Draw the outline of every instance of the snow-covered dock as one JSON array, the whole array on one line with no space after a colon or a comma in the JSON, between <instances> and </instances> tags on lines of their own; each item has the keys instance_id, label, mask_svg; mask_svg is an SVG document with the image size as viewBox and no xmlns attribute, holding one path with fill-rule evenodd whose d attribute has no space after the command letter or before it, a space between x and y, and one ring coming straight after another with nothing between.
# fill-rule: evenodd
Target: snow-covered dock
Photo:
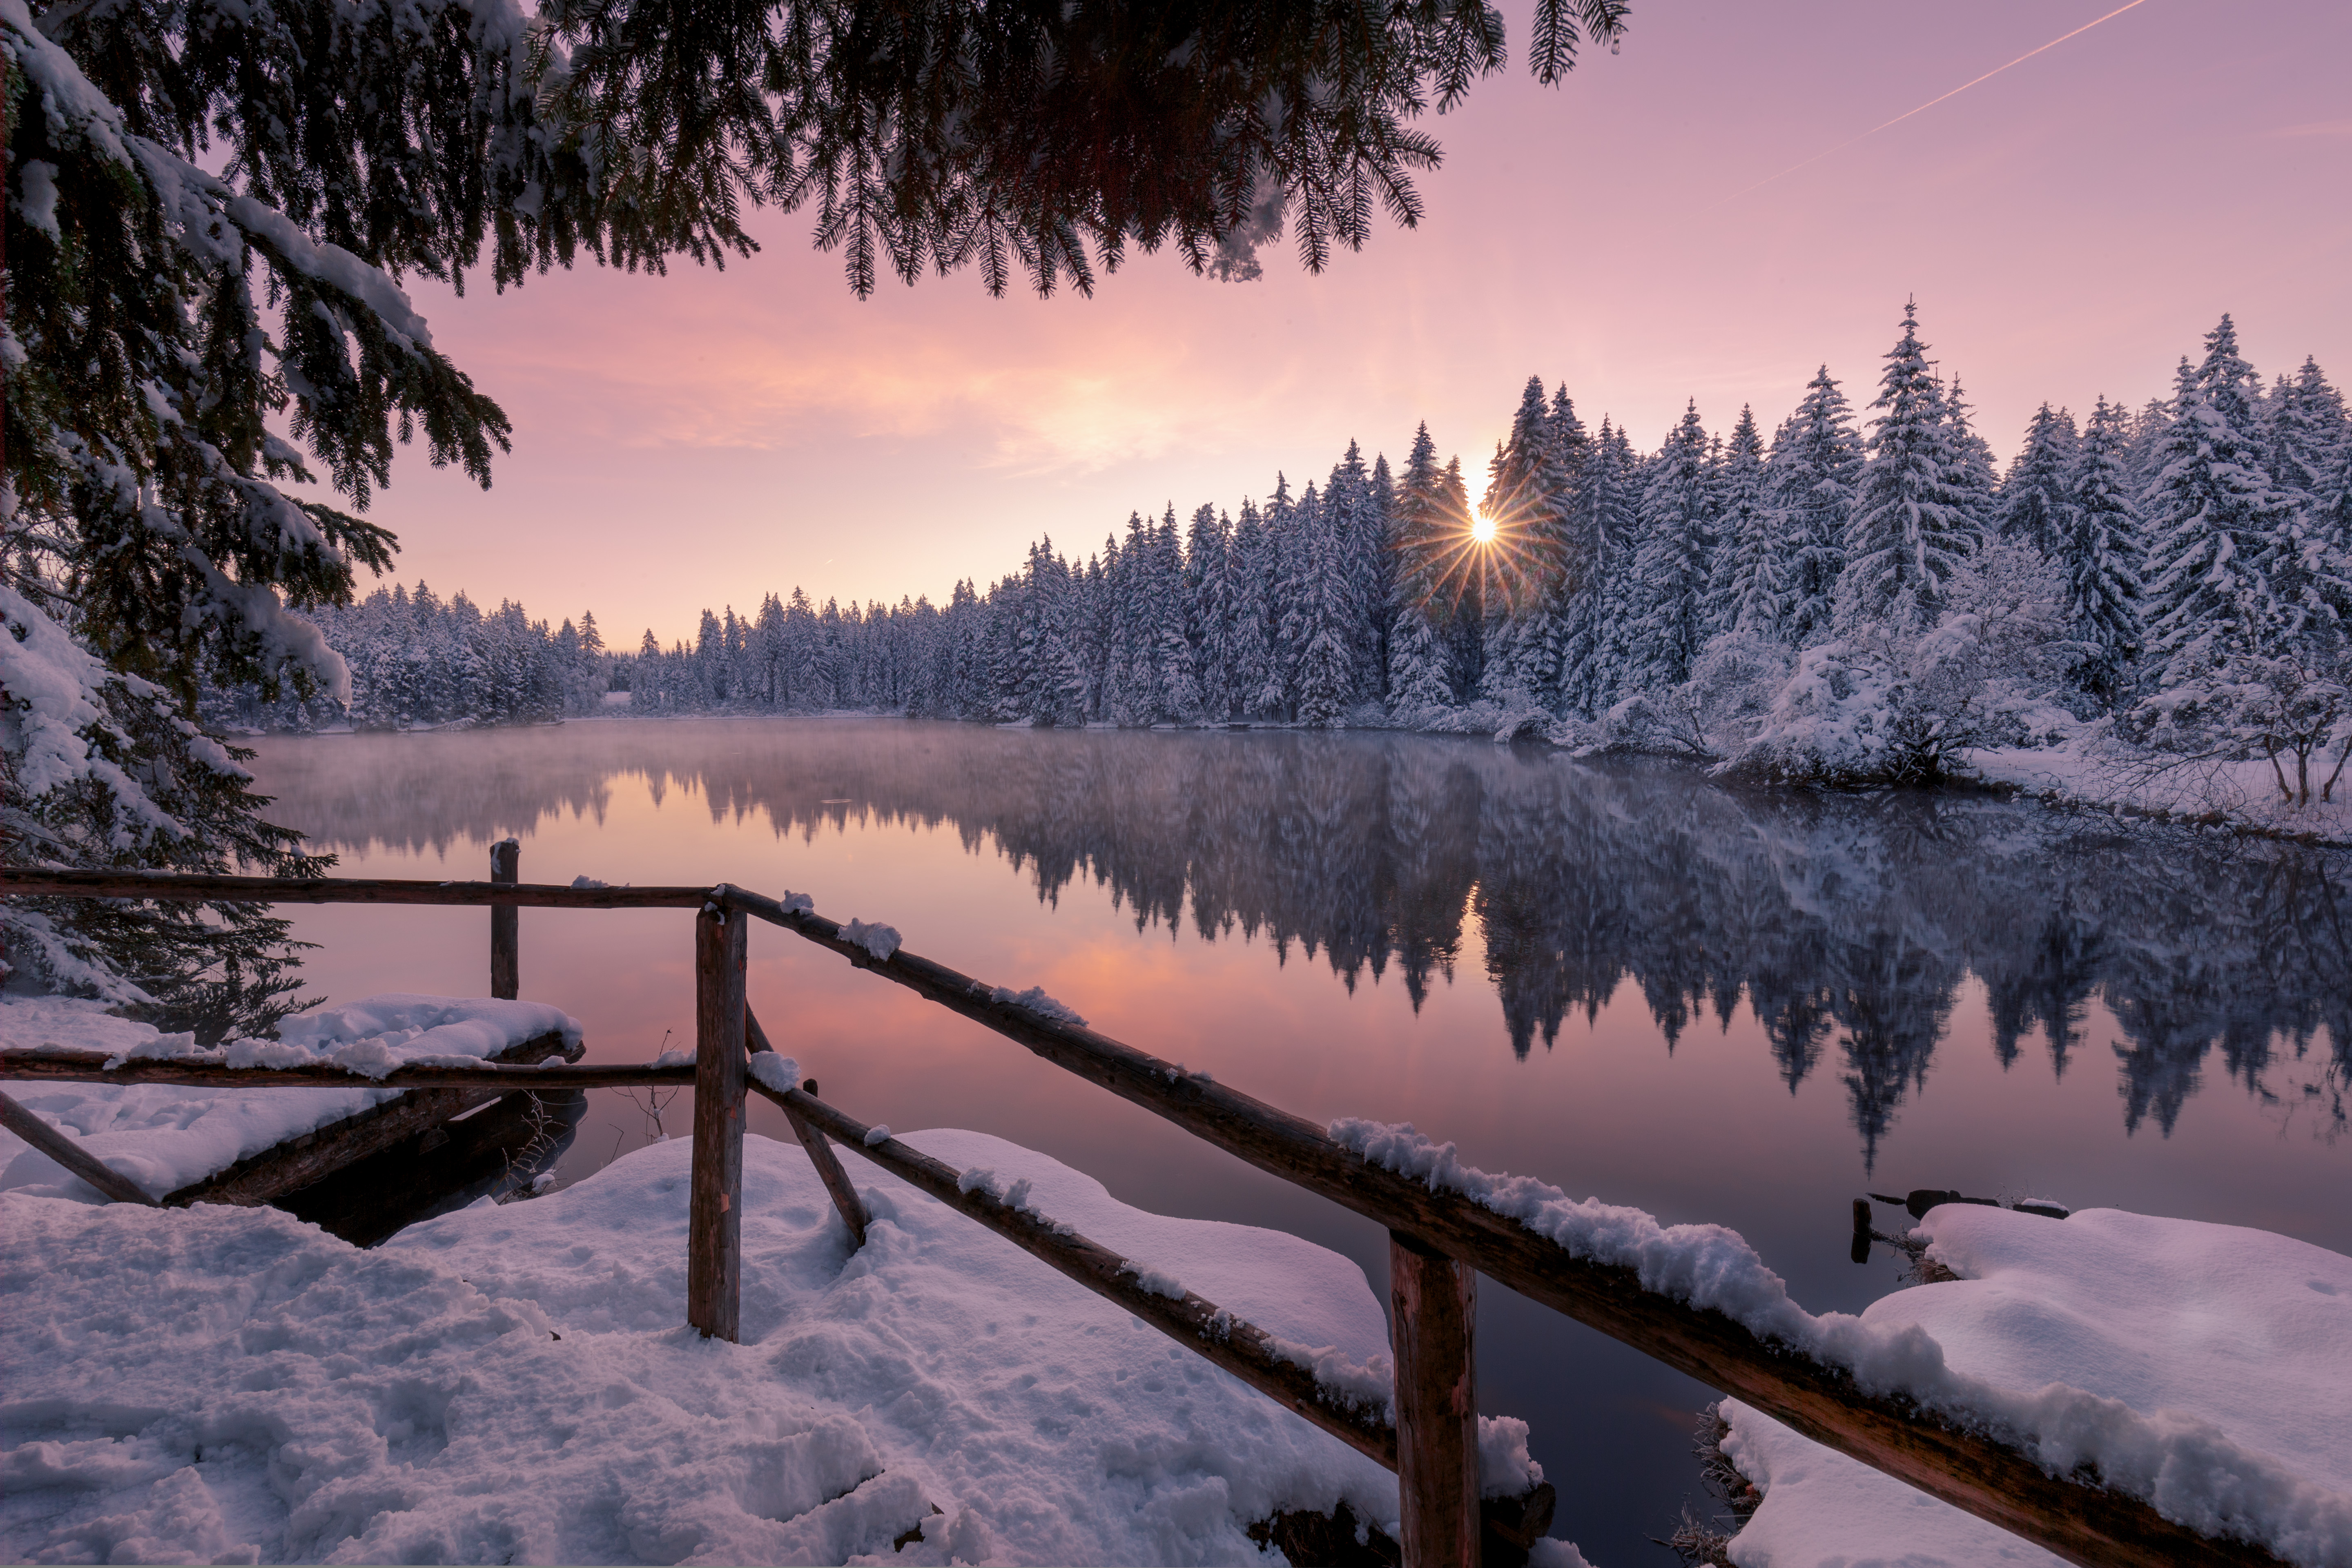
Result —
<instances>
[{"instance_id":1,"label":"snow-covered dock","mask_svg":"<svg viewBox=\"0 0 2352 1568\"><path fill-rule=\"evenodd\" d=\"M10 1096L80 1149L157 1202L264 1202L491 1097L479 1092L355 1087L239 1089L174 1084L41 1082L10 1085ZM111 1016L97 1002L48 997L0 998L0 1049L105 1053L110 1061L208 1059L238 1070L331 1063L364 1082L406 1064L578 1059L582 1026L556 1008L530 1002L393 994L328 1008L284 1020L276 1041L234 1041L218 1053L196 1053L193 1039ZM0 1188L89 1189L50 1155L0 1130Z\"/></svg>"}]
</instances>

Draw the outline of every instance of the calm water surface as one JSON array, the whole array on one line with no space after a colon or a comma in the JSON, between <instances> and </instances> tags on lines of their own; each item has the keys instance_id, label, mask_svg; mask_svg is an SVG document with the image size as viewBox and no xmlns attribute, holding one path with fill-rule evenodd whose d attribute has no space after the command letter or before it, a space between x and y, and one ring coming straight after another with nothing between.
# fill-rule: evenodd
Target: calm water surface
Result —
<instances>
[{"instance_id":1,"label":"calm water surface","mask_svg":"<svg viewBox=\"0 0 2352 1568\"><path fill-rule=\"evenodd\" d=\"M341 855L346 874L484 877L489 841L518 835L527 882L730 883L812 894L822 914L893 923L912 949L995 983L1043 987L1103 1030L1318 1121L1346 1114L1412 1122L1477 1165L1746 1234L1809 1308L1855 1310L1895 1285L1892 1261L1848 1261L1849 1201L1864 1191L1936 1186L2260 1226L2352 1252L2345 1093L2352 1072L2352 856L1976 799L1730 794L1674 769L1585 767L1551 753L1417 737L1009 731L884 720L593 722L542 730L263 739L256 767L282 819ZM1385 1239L1377 1228L1239 1164L911 994L755 921L750 992L769 1032L850 1113L900 1128L972 1126L1047 1151L1146 1208L1284 1228L1353 1256L1385 1291ZM1530 1420L1535 1453L1562 1491L1559 1530L1612 1565L1673 1563L1655 1544L1698 1487L1687 1450L1702 1387L1488 1282L1481 1291L1481 1406ZM692 935L686 913L524 911L521 991L581 1019L593 1060L635 1061L692 1038ZM476 995L487 988L487 912L331 907L294 912L314 989L336 1000L392 989ZM643 1107L600 1092L558 1175L575 1180L653 1133ZM780 1112L755 1102L752 1130L787 1138ZM662 1113L673 1134L691 1124L683 1093Z\"/></svg>"}]
</instances>

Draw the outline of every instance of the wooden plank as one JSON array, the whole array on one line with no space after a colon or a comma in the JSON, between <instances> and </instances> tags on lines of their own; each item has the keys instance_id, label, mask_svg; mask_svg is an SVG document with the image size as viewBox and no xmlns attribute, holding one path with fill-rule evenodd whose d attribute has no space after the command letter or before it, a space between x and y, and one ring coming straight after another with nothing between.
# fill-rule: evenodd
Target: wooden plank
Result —
<instances>
[{"instance_id":1,"label":"wooden plank","mask_svg":"<svg viewBox=\"0 0 2352 1568\"><path fill-rule=\"evenodd\" d=\"M984 1188L963 1189L961 1173L896 1139L867 1140L873 1130L802 1089L780 1094L753 1081L751 1088L851 1150L998 1233L1066 1276L1107 1299L1391 1470L1397 1466L1396 1431L1380 1410L1349 1401L1318 1384L1311 1371L1276 1354L1270 1335L1188 1290L1174 1298L1143 1289L1133 1263L1112 1250L1031 1210L1013 1208Z\"/></svg>"},{"instance_id":2,"label":"wooden plank","mask_svg":"<svg viewBox=\"0 0 2352 1568\"><path fill-rule=\"evenodd\" d=\"M500 904L490 908L490 996L496 999L519 998L519 906ZM520 843L510 837L491 846L491 883L508 886L519 884Z\"/></svg>"},{"instance_id":3,"label":"wooden plank","mask_svg":"<svg viewBox=\"0 0 2352 1568\"><path fill-rule=\"evenodd\" d=\"M118 1173L81 1148L78 1142L51 1127L46 1121L5 1093L0 1093L0 1124L55 1161L111 1200L157 1207L157 1201L127 1176Z\"/></svg>"},{"instance_id":4,"label":"wooden plank","mask_svg":"<svg viewBox=\"0 0 2352 1568\"><path fill-rule=\"evenodd\" d=\"M709 899L709 888L670 885L635 887L580 888L553 884L502 884L486 882L333 878L300 879L186 874L0 869L0 896L136 898L177 902L414 904L466 906L505 905L593 909L698 908Z\"/></svg>"},{"instance_id":5,"label":"wooden plank","mask_svg":"<svg viewBox=\"0 0 2352 1568\"><path fill-rule=\"evenodd\" d=\"M335 1172L501 1096L493 1089L417 1089L239 1161L205 1179L166 1195L162 1202L173 1207L200 1203L257 1207L317 1183ZM575 1059L583 1048L566 1045L562 1032L550 1032L510 1046L494 1061L519 1067L561 1056Z\"/></svg>"},{"instance_id":6,"label":"wooden plank","mask_svg":"<svg viewBox=\"0 0 2352 1568\"><path fill-rule=\"evenodd\" d=\"M697 1048L688 1262L688 1322L707 1336L735 1342L740 1333L740 1237L745 1065L747 922L741 911L714 908L696 918Z\"/></svg>"},{"instance_id":7,"label":"wooden plank","mask_svg":"<svg viewBox=\"0 0 2352 1568\"><path fill-rule=\"evenodd\" d=\"M510 1189L518 1163L552 1155L548 1144L566 1144L588 1108L583 1092L541 1092L504 1096L464 1119L427 1130L336 1170L318 1182L274 1199L271 1205L359 1247L373 1247L411 1224L459 1207L478 1197Z\"/></svg>"},{"instance_id":8,"label":"wooden plank","mask_svg":"<svg viewBox=\"0 0 2352 1568\"><path fill-rule=\"evenodd\" d=\"M2146 1501L2084 1479L2050 1475L2022 1449L1993 1434L1963 1428L1902 1396L1866 1392L1847 1373L1758 1336L1727 1317L1644 1289L1632 1270L1582 1259L1466 1197L1374 1166L1330 1141L1317 1125L1098 1033L993 999L996 988L901 948L885 962L847 941L834 921L721 884L713 896L816 943L1019 1043L1036 1054L1259 1167L1395 1229L1415 1236L1494 1281L1616 1338L1713 1388L1738 1398L1810 1437L2087 1568L2129 1568L2153 1560L2182 1564L2270 1564L2279 1560L2252 1542L2205 1536L2161 1516Z\"/></svg>"},{"instance_id":9,"label":"wooden plank","mask_svg":"<svg viewBox=\"0 0 2352 1568\"><path fill-rule=\"evenodd\" d=\"M870 1216L824 1134L810 1124L788 1104L782 1108L793 1132L803 1148L852 1237L854 1249L864 1245ZM751 1053L772 1052L772 1048L755 1015L747 1006L745 1012L746 1035ZM803 1086L812 1097L818 1093L814 1080L806 1080Z\"/></svg>"},{"instance_id":10,"label":"wooden plank","mask_svg":"<svg viewBox=\"0 0 2352 1568\"><path fill-rule=\"evenodd\" d=\"M149 1060L128 1061L110 1070L104 1056L94 1052L0 1049L0 1079L44 1082L152 1082L238 1088L483 1088L500 1093L533 1089L690 1087L695 1082L696 1066L689 1062L658 1066L647 1063L522 1066L477 1065L412 1065L396 1068L381 1078L369 1078L325 1062L278 1068L232 1068L219 1062Z\"/></svg>"},{"instance_id":11,"label":"wooden plank","mask_svg":"<svg viewBox=\"0 0 2352 1568\"><path fill-rule=\"evenodd\" d=\"M1478 1568L1480 1561L1479 1477L1475 1385L1475 1271L1399 1232L1391 1231L1391 1339L1395 1365L1402 1546L1405 1568Z\"/></svg>"}]
</instances>

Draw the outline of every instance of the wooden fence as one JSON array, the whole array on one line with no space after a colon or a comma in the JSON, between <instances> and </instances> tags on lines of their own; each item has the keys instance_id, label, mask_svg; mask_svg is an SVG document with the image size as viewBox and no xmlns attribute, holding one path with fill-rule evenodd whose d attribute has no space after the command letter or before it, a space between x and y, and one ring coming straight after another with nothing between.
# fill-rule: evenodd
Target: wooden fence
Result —
<instances>
[{"instance_id":1,"label":"wooden fence","mask_svg":"<svg viewBox=\"0 0 2352 1568\"><path fill-rule=\"evenodd\" d=\"M1009 993L902 949L879 958L817 914L731 886L582 888L521 883L512 841L497 847L490 883L0 872L0 894L243 903L375 903L491 907L493 990L516 994L520 907L694 909L697 1056L690 1065L401 1067L371 1087L509 1089L691 1085L695 1091L688 1288L688 1321L709 1336L737 1338L744 1097L755 1092L781 1105L855 1238L862 1239L868 1217L832 1149L836 1143L955 1207L1399 1474L1403 1556L1412 1566L1476 1564L1493 1542L1521 1551L1550 1522L1550 1489L1509 1501L1480 1501L1474 1385L1475 1289L1480 1274L1615 1338L1825 1445L2080 1564L2267 1564L2279 1561L2259 1544L2203 1535L2086 1475L2053 1476L2018 1447L1896 1396L1861 1388L1848 1373L1643 1285L1631 1269L1585 1260L1469 1199L1375 1166L1331 1141L1318 1125L1079 1025L1057 1021L999 997ZM1394 1415L1351 1401L1282 1355L1267 1335L1189 1291L1178 1300L1146 1291L1129 1260L961 1181L962 1174L869 1128L818 1097L814 1082L778 1093L749 1075L749 1056L771 1048L745 998L749 919L790 931L996 1032L1240 1159L1376 1221L1391 1232ZM331 1066L248 1070L157 1060L105 1069L98 1056L0 1050L0 1079L207 1083L249 1088L355 1082ZM6 1122L116 1197L149 1200L1 1094Z\"/></svg>"}]
</instances>

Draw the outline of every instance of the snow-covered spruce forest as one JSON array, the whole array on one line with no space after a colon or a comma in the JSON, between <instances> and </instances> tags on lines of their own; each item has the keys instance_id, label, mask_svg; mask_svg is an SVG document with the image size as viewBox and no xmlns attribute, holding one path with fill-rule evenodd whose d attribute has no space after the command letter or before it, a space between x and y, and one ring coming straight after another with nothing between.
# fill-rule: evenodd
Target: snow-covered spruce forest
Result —
<instances>
[{"instance_id":1,"label":"snow-covered spruce forest","mask_svg":"<svg viewBox=\"0 0 2352 1568\"><path fill-rule=\"evenodd\" d=\"M1749 776L1846 781L1936 779L1965 747L2105 741L2188 758L2265 758L2291 799L2326 794L2352 742L2352 430L2343 398L2313 360L2264 385L2224 317L2166 397L2133 409L2100 399L2084 418L2043 405L2005 474L1907 311L1874 400L1860 417L1825 366L1770 436L1745 407L1727 434L1706 429L1695 402L1651 454L1608 417L1590 428L1567 393L1531 378L1475 507L1458 460L1443 463L1424 424L1398 470L1352 444L1325 479L1239 506L1130 519L1080 565L1042 538L1018 570L985 590L960 582L949 601L840 606L769 593L754 615L705 612L694 642L605 654L591 617L561 627L396 590L319 617L352 667L354 725L529 721L600 707L604 688L630 691L636 713L860 710L1053 726L1256 722L1543 734L1570 745L1691 755ZM327 716L248 692L217 698L215 717L302 728Z\"/></svg>"}]
</instances>

